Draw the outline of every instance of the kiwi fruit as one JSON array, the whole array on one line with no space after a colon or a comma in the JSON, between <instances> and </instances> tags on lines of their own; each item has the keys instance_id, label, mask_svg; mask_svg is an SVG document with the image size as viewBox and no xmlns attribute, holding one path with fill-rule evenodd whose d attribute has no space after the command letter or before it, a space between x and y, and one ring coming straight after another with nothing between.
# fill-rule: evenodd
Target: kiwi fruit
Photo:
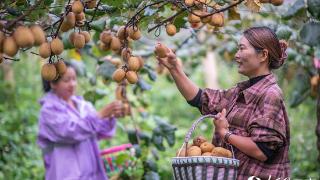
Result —
<instances>
[{"instance_id":1,"label":"kiwi fruit","mask_svg":"<svg viewBox=\"0 0 320 180\"><path fill-rule=\"evenodd\" d=\"M84 12L82 12L80 13L75 15L76 22L77 20L78 22L81 21L85 20L85 16Z\"/></svg>"},{"instance_id":2,"label":"kiwi fruit","mask_svg":"<svg viewBox=\"0 0 320 180\"><path fill-rule=\"evenodd\" d=\"M202 17L201 20L202 23L209 23L211 21L212 17L211 16L207 16L206 15L210 14L208 12L204 11L202 11L201 15L204 16L206 16L206 17Z\"/></svg>"},{"instance_id":3,"label":"kiwi fruit","mask_svg":"<svg viewBox=\"0 0 320 180\"><path fill-rule=\"evenodd\" d=\"M116 52L120 50L121 46L121 44L120 39L116 37L112 37L111 43L110 46L111 49Z\"/></svg>"},{"instance_id":4,"label":"kiwi fruit","mask_svg":"<svg viewBox=\"0 0 320 180\"><path fill-rule=\"evenodd\" d=\"M129 70L134 71L138 71L140 67L140 62L138 57L135 57L133 56L129 58L128 65Z\"/></svg>"},{"instance_id":5,"label":"kiwi fruit","mask_svg":"<svg viewBox=\"0 0 320 180\"><path fill-rule=\"evenodd\" d=\"M66 21L66 24L67 22L72 29L75 25L76 21L76 16L73 12L69 12L66 16L64 21Z\"/></svg>"},{"instance_id":6,"label":"kiwi fruit","mask_svg":"<svg viewBox=\"0 0 320 180\"><path fill-rule=\"evenodd\" d=\"M121 26L118 30L117 33L117 37L121 40L125 40L126 38L127 36L128 38L129 33L128 35L128 30L127 28L125 32L125 26Z\"/></svg>"},{"instance_id":7,"label":"kiwi fruit","mask_svg":"<svg viewBox=\"0 0 320 180\"><path fill-rule=\"evenodd\" d=\"M191 23L197 23L201 21L201 18L198 16L197 16L198 15L202 15L199 13L201 12L196 10L192 12L194 13L194 14L190 13L188 16L188 21ZM198 14L196 15L195 14L196 14Z\"/></svg>"},{"instance_id":8,"label":"kiwi fruit","mask_svg":"<svg viewBox=\"0 0 320 180\"><path fill-rule=\"evenodd\" d=\"M168 51L167 47L166 47L163 45L159 43L156 47L155 51L157 56L161 58L165 58L167 55Z\"/></svg>"},{"instance_id":9,"label":"kiwi fruit","mask_svg":"<svg viewBox=\"0 0 320 180\"><path fill-rule=\"evenodd\" d=\"M142 57L140 56L138 56L139 61L139 65L140 65L139 69L142 69L144 66L144 61Z\"/></svg>"},{"instance_id":10,"label":"kiwi fruit","mask_svg":"<svg viewBox=\"0 0 320 180\"><path fill-rule=\"evenodd\" d=\"M30 29L33 35L34 39L34 45L38 46L45 42L46 40L46 36L42 28L38 25L34 25L30 27Z\"/></svg>"},{"instance_id":11,"label":"kiwi fruit","mask_svg":"<svg viewBox=\"0 0 320 180\"><path fill-rule=\"evenodd\" d=\"M112 35L110 31L103 31L100 35L100 41L101 41L106 44L109 44L110 43L112 39Z\"/></svg>"},{"instance_id":12,"label":"kiwi fruit","mask_svg":"<svg viewBox=\"0 0 320 180\"><path fill-rule=\"evenodd\" d=\"M34 37L31 30L28 27L24 26L20 26L18 27L17 27L13 34L13 36L17 45L22 48L30 47L33 46L34 42Z\"/></svg>"},{"instance_id":13,"label":"kiwi fruit","mask_svg":"<svg viewBox=\"0 0 320 180\"><path fill-rule=\"evenodd\" d=\"M72 12L76 14L78 14L82 12L83 12L83 7L84 9L82 2L80 1L74 1L72 5Z\"/></svg>"},{"instance_id":14,"label":"kiwi fruit","mask_svg":"<svg viewBox=\"0 0 320 180\"><path fill-rule=\"evenodd\" d=\"M47 81L51 81L56 79L55 78L57 77L57 71L55 65L50 63L46 63L48 64L45 64L42 66L41 73L43 79Z\"/></svg>"},{"instance_id":15,"label":"kiwi fruit","mask_svg":"<svg viewBox=\"0 0 320 180\"><path fill-rule=\"evenodd\" d=\"M103 51L109 51L110 49L110 44L106 44L102 42L99 42L99 49Z\"/></svg>"},{"instance_id":16,"label":"kiwi fruit","mask_svg":"<svg viewBox=\"0 0 320 180\"><path fill-rule=\"evenodd\" d=\"M204 154L203 152L201 156L212 156L212 153L210 152L205 152Z\"/></svg>"},{"instance_id":17,"label":"kiwi fruit","mask_svg":"<svg viewBox=\"0 0 320 180\"><path fill-rule=\"evenodd\" d=\"M82 34L85 38L85 43L88 43L90 41L91 37L90 33L87 31L81 31L80 34Z\"/></svg>"},{"instance_id":18,"label":"kiwi fruit","mask_svg":"<svg viewBox=\"0 0 320 180\"><path fill-rule=\"evenodd\" d=\"M213 14L211 17L211 21L209 23L210 25L218 27L222 27L224 24L224 19L223 14L219 13L215 13L217 14Z\"/></svg>"},{"instance_id":19,"label":"kiwi fruit","mask_svg":"<svg viewBox=\"0 0 320 180\"><path fill-rule=\"evenodd\" d=\"M201 151L200 147L196 146L190 146L192 147L188 148L187 153L188 156L201 156Z\"/></svg>"},{"instance_id":20,"label":"kiwi fruit","mask_svg":"<svg viewBox=\"0 0 320 180\"><path fill-rule=\"evenodd\" d=\"M85 39L84 35L83 35L80 33L76 33L74 36L73 43L74 47L78 49L80 49L84 47L85 43Z\"/></svg>"},{"instance_id":21,"label":"kiwi fruit","mask_svg":"<svg viewBox=\"0 0 320 180\"><path fill-rule=\"evenodd\" d=\"M192 6L194 4L194 0L186 0L184 1L187 6Z\"/></svg>"},{"instance_id":22,"label":"kiwi fruit","mask_svg":"<svg viewBox=\"0 0 320 180\"><path fill-rule=\"evenodd\" d=\"M66 72L67 68L66 64L61 60L58 61L54 64L59 75L62 75Z\"/></svg>"},{"instance_id":23,"label":"kiwi fruit","mask_svg":"<svg viewBox=\"0 0 320 180\"><path fill-rule=\"evenodd\" d=\"M125 76L128 81L130 84L134 84L138 82L138 77L136 72L132 71L127 71Z\"/></svg>"},{"instance_id":24,"label":"kiwi fruit","mask_svg":"<svg viewBox=\"0 0 320 180\"><path fill-rule=\"evenodd\" d=\"M6 37L3 43L3 53L11 57L15 56L17 54L18 50L18 46L15 41L13 37L11 35L10 37Z\"/></svg>"},{"instance_id":25,"label":"kiwi fruit","mask_svg":"<svg viewBox=\"0 0 320 180\"><path fill-rule=\"evenodd\" d=\"M126 47L124 48L123 48L121 52L121 56L124 62L128 62L128 61L131 56L132 52L131 48Z\"/></svg>"},{"instance_id":26,"label":"kiwi fruit","mask_svg":"<svg viewBox=\"0 0 320 180\"><path fill-rule=\"evenodd\" d=\"M60 31L62 32L66 32L72 28L74 28L65 20L64 19L60 27Z\"/></svg>"},{"instance_id":27,"label":"kiwi fruit","mask_svg":"<svg viewBox=\"0 0 320 180\"><path fill-rule=\"evenodd\" d=\"M45 42L41 44L39 48L39 55L43 58L47 58L51 55L51 51L50 44L46 42Z\"/></svg>"},{"instance_id":28,"label":"kiwi fruit","mask_svg":"<svg viewBox=\"0 0 320 180\"><path fill-rule=\"evenodd\" d=\"M126 75L126 72L121 68L119 68L113 73L112 78L113 80L119 83L120 82L123 80Z\"/></svg>"},{"instance_id":29,"label":"kiwi fruit","mask_svg":"<svg viewBox=\"0 0 320 180\"><path fill-rule=\"evenodd\" d=\"M275 6L279 6L283 4L284 0L271 0L271 2L270 0L271 4Z\"/></svg>"},{"instance_id":30,"label":"kiwi fruit","mask_svg":"<svg viewBox=\"0 0 320 180\"><path fill-rule=\"evenodd\" d=\"M92 0L87 2L87 7L88 9L92 9L96 7L96 0Z\"/></svg>"},{"instance_id":31,"label":"kiwi fruit","mask_svg":"<svg viewBox=\"0 0 320 180\"><path fill-rule=\"evenodd\" d=\"M74 44L74 40L75 36L77 33L75 32L73 32L69 34L69 40L71 44Z\"/></svg>"},{"instance_id":32,"label":"kiwi fruit","mask_svg":"<svg viewBox=\"0 0 320 180\"><path fill-rule=\"evenodd\" d=\"M134 27L132 26L128 28L129 30L128 31L129 37L133 40L137 40L141 38L141 33L138 27Z\"/></svg>"},{"instance_id":33,"label":"kiwi fruit","mask_svg":"<svg viewBox=\"0 0 320 180\"><path fill-rule=\"evenodd\" d=\"M177 30L176 31L176 26L172 24L168 24L166 27L166 31L169 36L172 36L176 34Z\"/></svg>"},{"instance_id":34,"label":"kiwi fruit","mask_svg":"<svg viewBox=\"0 0 320 180\"><path fill-rule=\"evenodd\" d=\"M209 152L211 152L213 150L214 146L214 145L208 142L203 142L200 146L202 153Z\"/></svg>"},{"instance_id":35,"label":"kiwi fruit","mask_svg":"<svg viewBox=\"0 0 320 180\"><path fill-rule=\"evenodd\" d=\"M52 40L50 44L50 47L53 54L58 55L62 53L64 48L63 42L58 38L56 38Z\"/></svg>"},{"instance_id":36,"label":"kiwi fruit","mask_svg":"<svg viewBox=\"0 0 320 180\"><path fill-rule=\"evenodd\" d=\"M196 146L200 147L202 143L207 142L206 138L205 137L200 135L200 136L195 137L193 140L193 145Z\"/></svg>"}]
</instances>

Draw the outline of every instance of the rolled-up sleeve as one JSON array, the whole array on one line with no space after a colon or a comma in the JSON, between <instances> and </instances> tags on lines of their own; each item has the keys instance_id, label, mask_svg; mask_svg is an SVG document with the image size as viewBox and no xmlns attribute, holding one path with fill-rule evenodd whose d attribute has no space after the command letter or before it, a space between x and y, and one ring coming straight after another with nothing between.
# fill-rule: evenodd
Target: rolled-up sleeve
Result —
<instances>
[{"instance_id":1,"label":"rolled-up sleeve","mask_svg":"<svg viewBox=\"0 0 320 180\"><path fill-rule=\"evenodd\" d=\"M252 119L248 122L247 130L251 138L255 142L263 142L267 144L269 149L275 149L282 146L286 136L286 128L284 114L284 108L283 101L281 95L275 92L266 92L260 100L260 101Z\"/></svg>"}]
</instances>

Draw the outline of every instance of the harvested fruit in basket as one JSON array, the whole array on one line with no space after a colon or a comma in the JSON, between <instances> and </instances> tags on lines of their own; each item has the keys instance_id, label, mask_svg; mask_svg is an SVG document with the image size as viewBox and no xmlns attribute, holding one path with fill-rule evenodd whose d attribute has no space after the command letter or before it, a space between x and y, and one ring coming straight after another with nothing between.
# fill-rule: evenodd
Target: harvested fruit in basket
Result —
<instances>
[{"instance_id":1,"label":"harvested fruit in basket","mask_svg":"<svg viewBox=\"0 0 320 180\"><path fill-rule=\"evenodd\" d=\"M185 148L181 148L181 153L179 148L176 153L177 158L178 157L186 157L187 156L186 153L186 149ZM180 155L179 153L180 151Z\"/></svg>"},{"instance_id":2,"label":"harvested fruit in basket","mask_svg":"<svg viewBox=\"0 0 320 180\"><path fill-rule=\"evenodd\" d=\"M193 145L196 146L200 147L202 143L207 142L206 138L205 137L200 135L200 136L195 137L193 140Z\"/></svg>"},{"instance_id":3,"label":"harvested fruit in basket","mask_svg":"<svg viewBox=\"0 0 320 180\"><path fill-rule=\"evenodd\" d=\"M200 150L201 148L202 153L209 152L211 152L214 148L215 146L212 144L208 142L205 142L200 145Z\"/></svg>"},{"instance_id":4,"label":"harvested fruit in basket","mask_svg":"<svg viewBox=\"0 0 320 180\"><path fill-rule=\"evenodd\" d=\"M232 154L231 151L221 147L216 147L212 150L211 154L212 152L212 156L224 157L231 158L232 158Z\"/></svg>"},{"instance_id":5,"label":"harvested fruit in basket","mask_svg":"<svg viewBox=\"0 0 320 180\"><path fill-rule=\"evenodd\" d=\"M212 153L210 152L206 152L201 154L203 155L201 156L212 156Z\"/></svg>"},{"instance_id":6,"label":"harvested fruit in basket","mask_svg":"<svg viewBox=\"0 0 320 180\"><path fill-rule=\"evenodd\" d=\"M187 149L187 155L190 156L201 156L201 151L200 147L196 146L191 146L191 147Z\"/></svg>"}]
</instances>

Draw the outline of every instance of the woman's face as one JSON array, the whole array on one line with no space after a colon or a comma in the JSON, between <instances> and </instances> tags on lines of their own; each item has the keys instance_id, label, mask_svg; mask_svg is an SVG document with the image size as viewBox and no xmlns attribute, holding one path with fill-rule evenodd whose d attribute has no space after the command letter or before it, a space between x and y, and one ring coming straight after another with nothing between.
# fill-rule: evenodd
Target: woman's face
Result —
<instances>
[{"instance_id":1,"label":"woman's face","mask_svg":"<svg viewBox=\"0 0 320 180\"><path fill-rule=\"evenodd\" d=\"M66 100L69 100L71 96L75 94L77 85L77 77L74 68L68 67L66 72L62 76L60 80L56 83L51 83L51 86L52 88L58 96Z\"/></svg>"},{"instance_id":2,"label":"woman's face","mask_svg":"<svg viewBox=\"0 0 320 180\"><path fill-rule=\"evenodd\" d=\"M268 69L267 66L266 58L261 57L261 53L257 53L254 48L244 36L242 36L238 45L238 50L236 54L235 55L235 59L238 64L238 71L239 73L249 77L254 77L260 75L262 71Z\"/></svg>"}]
</instances>

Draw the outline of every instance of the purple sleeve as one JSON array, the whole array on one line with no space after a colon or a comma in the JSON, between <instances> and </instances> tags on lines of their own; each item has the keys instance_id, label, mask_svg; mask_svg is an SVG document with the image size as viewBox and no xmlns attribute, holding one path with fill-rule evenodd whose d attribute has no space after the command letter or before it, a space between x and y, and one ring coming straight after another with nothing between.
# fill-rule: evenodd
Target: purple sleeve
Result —
<instances>
[{"instance_id":1,"label":"purple sleeve","mask_svg":"<svg viewBox=\"0 0 320 180\"><path fill-rule=\"evenodd\" d=\"M100 132L101 126L104 123L98 121L96 113L95 114L89 113L83 118L79 118L76 116L72 116L68 114L65 110L52 106L48 107L43 107L40 113L40 124L39 135L44 138L52 142L66 144L74 144L92 137L96 135ZM103 126L110 128L109 123L106 122L107 126Z\"/></svg>"},{"instance_id":2,"label":"purple sleeve","mask_svg":"<svg viewBox=\"0 0 320 180\"><path fill-rule=\"evenodd\" d=\"M91 120L97 125L97 129L96 130L98 139L102 139L109 138L113 137L116 131L116 123L117 119L113 117L109 118L104 118L102 119L97 116L97 112L91 103L89 103L88 102L87 107L89 111L89 114L91 114L95 115L93 119Z\"/></svg>"}]
</instances>

